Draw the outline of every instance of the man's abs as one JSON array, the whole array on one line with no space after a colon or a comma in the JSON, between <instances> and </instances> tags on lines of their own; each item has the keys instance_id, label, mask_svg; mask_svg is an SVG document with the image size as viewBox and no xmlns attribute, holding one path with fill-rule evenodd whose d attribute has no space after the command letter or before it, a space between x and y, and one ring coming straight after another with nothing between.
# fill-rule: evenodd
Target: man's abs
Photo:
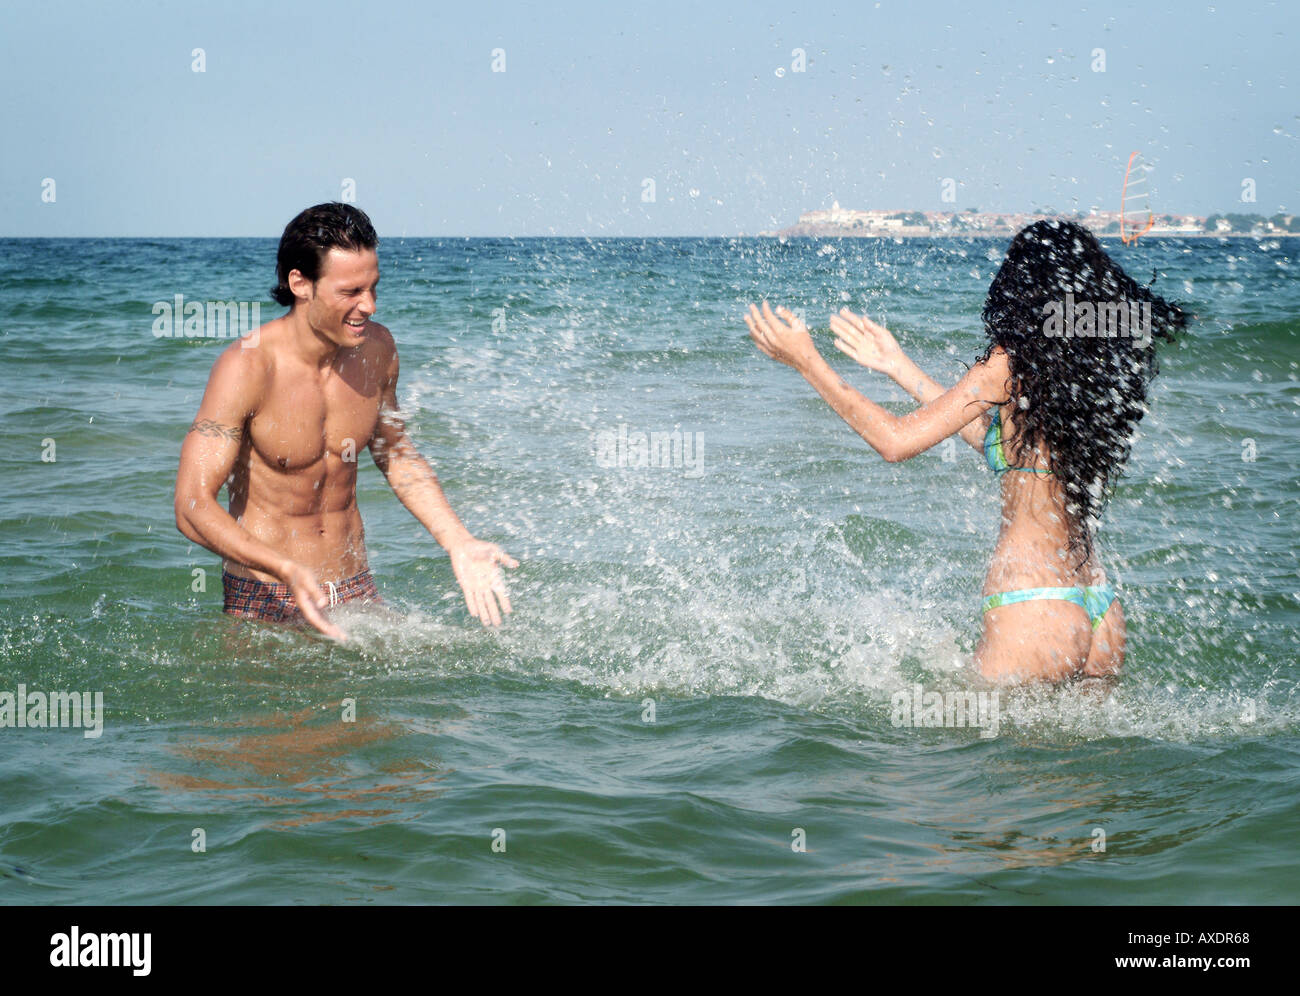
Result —
<instances>
[{"instance_id":1,"label":"man's abs","mask_svg":"<svg viewBox=\"0 0 1300 996\"><path fill-rule=\"evenodd\" d=\"M290 515L281 512L269 513L250 502L236 519L247 532L280 554L311 569L321 582L342 580L362 573L368 566L361 515L355 505L340 511ZM226 559L223 566L232 575L272 582L278 580L275 576Z\"/></svg>"}]
</instances>

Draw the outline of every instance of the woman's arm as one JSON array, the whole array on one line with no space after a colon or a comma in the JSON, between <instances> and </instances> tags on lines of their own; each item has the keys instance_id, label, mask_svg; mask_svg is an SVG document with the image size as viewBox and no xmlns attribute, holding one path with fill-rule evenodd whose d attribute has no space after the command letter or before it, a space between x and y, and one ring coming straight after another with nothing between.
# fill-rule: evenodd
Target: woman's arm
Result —
<instances>
[{"instance_id":1,"label":"woman's arm","mask_svg":"<svg viewBox=\"0 0 1300 996\"><path fill-rule=\"evenodd\" d=\"M890 332L864 315L860 316L843 307L838 315L831 315L830 326L836 337L834 345L862 365L887 375L921 404L928 404L942 395L947 390L930 377L906 355ZM960 430L961 437L976 450L982 453L988 418L982 406L981 416Z\"/></svg>"},{"instance_id":2,"label":"woman's arm","mask_svg":"<svg viewBox=\"0 0 1300 996\"><path fill-rule=\"evenodd\" d=\"M752 305L745 318L750 334L762 352L799 371L850 427L890 463L909 459L957 432L983 414L984 407L979 401L993 397L1005 386L1008 370L1005 355L996 350L988 362L976 363L955 386L908 415L895 416L845 383L828 365L815 348L803 322L785 308L776 309L790 324L783 323L765 302L762 311Z\"/></svg>"}]
</instances>

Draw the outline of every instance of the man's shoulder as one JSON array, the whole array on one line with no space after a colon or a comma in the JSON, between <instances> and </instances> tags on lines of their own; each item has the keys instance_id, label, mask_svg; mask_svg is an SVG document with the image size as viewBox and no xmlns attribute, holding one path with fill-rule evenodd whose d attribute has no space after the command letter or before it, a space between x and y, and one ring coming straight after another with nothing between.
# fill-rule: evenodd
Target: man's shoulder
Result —
<instances>
[{"instance_id":1,"label":"man's shoulder","mask_svg":"<svg viewBox=\"0 0 1300 996\"><path fill-rule=\"evenodd\" d=\"M396 353L396 344L391 332L383 325L371 319L369 323L372 327L368 337L387 353Z\"/></svg>"},{"instance_id":2,"label":"man's shoulder","mask_svg":"<svg viewBox=\"0 0 1300 996\"><path fill-rule=\"evenodd\" d=\"M222 390L237 390L246 397L260 395L270 381L272 358L267 342L258 340L257 335L242 338L224 349L213 364L208 384Z\"/></svg>"},{"instance_id":3,"label":"man's shoulder","mask_svg":"<svg viewBox=\"0 0 1300 996\"><path fill-rule=\"evenodd\" d=\"M392 334L386 327L371 319L368 337L368 345L375 351L371 354L379 361L382 369L391 369L397 362L397 348Z\"/></svg>"}]
</instances>

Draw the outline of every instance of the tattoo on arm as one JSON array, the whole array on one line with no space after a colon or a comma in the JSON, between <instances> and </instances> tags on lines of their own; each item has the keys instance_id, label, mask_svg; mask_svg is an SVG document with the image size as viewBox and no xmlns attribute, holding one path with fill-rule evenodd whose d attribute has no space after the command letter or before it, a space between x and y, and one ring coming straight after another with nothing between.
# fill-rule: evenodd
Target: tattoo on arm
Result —
<instances>
[{"instance_id":1,"label":"tattoo on arm","mask_svg":"<svg viewBox=\"0 0 1300 996\"><path fill-rule=\"evenodd\" d=\"M234 441L239 440L242 434L242 428L223 425L211 419L203 418L194 421L190 427L189 431L198 433L204 436L219 438L223 438Z\"/></svg>"}]
</instances>

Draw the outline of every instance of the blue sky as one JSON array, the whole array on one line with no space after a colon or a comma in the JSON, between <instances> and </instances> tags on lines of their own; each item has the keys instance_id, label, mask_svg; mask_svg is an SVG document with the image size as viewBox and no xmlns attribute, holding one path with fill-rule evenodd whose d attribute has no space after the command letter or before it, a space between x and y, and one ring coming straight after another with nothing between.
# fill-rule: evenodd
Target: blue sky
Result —
<instances>
[{"instance_id":1,"label":"blue sky","mask_svg":"<svg viewBox=\"0 0 1300 996\"><path fill-rule=\"evenodd\" d=\"M342 196L346 177L382 235L731 235L784 227L806 209L831 206L929 210L1115 209L1129 151L1140 149L1150 166L1153 209L1191 213L1300 211L1295 47L1300 20L1295 4L1091 4L866 2L834 8L756 3L330 3L224 2L211 8L149 0L133 4L49 3L0 8L3 154L0 158L0 236L275 236L300 208ZM956 181L956 204L940 200L945 177ZM492 73L492 51L504 49L506 72ZM806 72L791 71L795 48L806 51ZM1254 180L1257 202L1240 201L1246 178ZM42 202L44 179L55 180L55 202ZM204 49L205 72L192 71L194 48ZM1105 49L1105 72L1092 71L1097 48ZM654 180L654 203L641 200L646 178Z\"/></svg>"}]
</instances>

